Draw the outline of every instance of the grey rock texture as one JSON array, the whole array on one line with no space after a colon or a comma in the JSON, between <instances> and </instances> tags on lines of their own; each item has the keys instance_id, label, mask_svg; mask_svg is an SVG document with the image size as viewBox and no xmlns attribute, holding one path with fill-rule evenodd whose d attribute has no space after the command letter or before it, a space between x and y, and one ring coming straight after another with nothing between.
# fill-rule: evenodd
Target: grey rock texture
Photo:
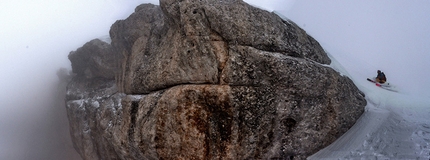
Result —
<instances>
[{"instance_id":1,"label":"grey rock texture","mask_svg":"<svg viewBox=\"0 0 430 160\"><path fill-rule=\"evenodd\" d=\"M116 58L110 66L110 72L96 67L90 62L82 63L71 58L73 70L78 74L69 85L66 98L72 138L76 149L84 159L303 159L330 144L348 130L362 114L366 103L363 93L359 91L349 78L342 76L328 66L330 60L318 42L292 22L280 18L275 14L258 9L238 0L211 1L207 0L194 1L188 0L160 0L160 6L145 4L138 6L133 14L127 19L118 21L112 25L110 33L113 42L107 47L98 47L98 57L104 53ZM94 53L75 54L89 46L85 45L74 53L74 59L93 59L85 57ZM83 68L90 68L92 76L88 76ZM114 76L96 76L114 72Z\"/></svg>"},{"instance_id":2,"label":"grey rock texture","mask_svg":"<svg viewBox=\"0 0 430 160\"><path fill-rule=\"evenodd\" d=\"M112 49L111 45L98 39L94 39L75 51L70 52L68 57L72 64L72 68L73 72L77 74L77 76L83 76L90 79L93 78L102 77L100 78L114 79L115 73L118 71L119 67L117 63L114 62L120 57Z\"/></svg>"}]
</instances>

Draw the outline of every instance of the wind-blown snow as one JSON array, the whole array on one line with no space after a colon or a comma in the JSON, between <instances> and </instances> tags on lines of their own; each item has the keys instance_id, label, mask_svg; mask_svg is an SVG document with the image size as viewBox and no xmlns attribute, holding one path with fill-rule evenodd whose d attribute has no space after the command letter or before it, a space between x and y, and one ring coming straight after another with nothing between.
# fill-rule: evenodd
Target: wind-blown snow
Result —
<instances>
[{"instance_id":1,"label":"wind-blown snow","mask_svg":"<svg viewBox=\"0 0 430 160\"><path fill-rule=\"evenodd\" d=\"M365 93L368 104L363 115L352 128L334 143L308 158L312 159L430 159L430 100L430 71L429 55L430 47L430 24L428 18L430 11L430 1L354 0L347 1L339 0L321 1L301 0L295 2L293 7L289 10L284 10L280 8L278 12L292 20L317 40L329 54L333 62L331 66L342 74L350 77L359 88ZM365 79L375 77L378 69L384 71L390 84L396 86L397 93L381 89Z\"/></svg>"},{"instance_id":2,"label":"wind-blown snow","mask_svg":"<svg viewBox=\"0 0 430 160\"><path fill-rule=\"evenodd\" d=\"M430 100L425 95L420 97L417 93L411 94L405 90L405 86L399 86L395 83L391 83L398 92L394 92L383 89L367 81L366 78L371 78L376 76L376 70L373 68L378 68L377 64L370 63L360 55L349 54L339 50L338 47L333 47L326 43L322 43L323 48L327 51L332 62L330 66L342 75L350 77L359 88L359 89L365 93L368 104L365 112L351 129L331 145L308 158L311 159L430 159L430 118ZM388 84L390 81L390 74L388 74ZM283 18L286 19L284 15L279 15ZM283 13L275 12L278 15Z\"/></svg>"},{"instance_id":3,"label":"wind-blown snow","mask_svg":"<svg viewBox=\"0 0 430 160\"><path fill-rule=\"evenodd\" d=\"M362 91L366 94L366 99L368 102L365 112L350 130L332 144L324 149L313 155L308 159L430 159L430 118L430 101L427 97L412 96L401 91L395 92L385 90L366 80L366 76L371 77L376 75L376 70L373 74L370 67L366 67L365 62L349 57L336 56L343 53L334 53L337 55L329 54L332 61L331 67L345 75L349 76L359 88ZM357 66L361 66L359 70Z\"/></svg>"}]
</instances>

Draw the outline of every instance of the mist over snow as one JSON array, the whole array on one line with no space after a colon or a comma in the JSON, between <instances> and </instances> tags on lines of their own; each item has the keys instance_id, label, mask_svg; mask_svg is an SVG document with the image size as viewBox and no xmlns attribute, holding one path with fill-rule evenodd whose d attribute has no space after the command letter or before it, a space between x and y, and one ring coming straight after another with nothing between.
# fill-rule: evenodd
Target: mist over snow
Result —
<instances>
[{"instance_id":1,"label":"mist over snow","mask_svg":"<svg viewBox=\"0 0 430 160\"><path fill-rule=\"evenodd\" d=\"M70 63L67 57L70 51L75 50L86 42L95 38L106 37L109 33L110 26L118 19L124 19L134 12L134 8L141 3L150 2L158 4L158 1L128 0L93 0L89 1L79 0L52 1L46 0L37 0L29 1L25 0L7 1L2 0L0 4L0 70L1 80L0 87L2 91L0 95L0 159L80 159L77 153L73 148L69 133L67 117L64 105L64 84L59 84L56 73L61 67L71 69Z\"/></svg>"},{"instance_id":2,"label":"mist over snow","mask_svg":"<svg viewBox=\"0 0 430 160\"><path fill-rule=\"evenodd\" d=\"M429 111L430 105L430 62L430 19L430 1L424 0L409 1L391 0L354 0L350 1L336 0L324 1L302 0L276 0L270 1L244 0L254 6L279 13L295 22L319 42L335 61L332 66L346 75L350 76L365 94L369 103L366 113L353 129L334 145L315 156L326 157L369 157L374 156L382 158L403 157L407 159L409 155L397 154L403 151L413 157L427 158L429 148L419 148L430 144L424 139L430 139ZM137 5L143 3L159 4L157 0L94 0L90 1L78 0L55 1L43 0L26 1L22 0L2 1L0 7L0 73L1 77L0 110L0 159L75 159L77 154L73 149L68 131L67 116L62 104L63 92L56 73L60 67L71 69L67 56L71 52L94 38L107 38L110 27L116 20L128 17ZM366 78L375 76L378 68L386 73L389 83L396 86L400 92L396 93L383 90L366 81ZM338 151L335 155L330 149ZM407 139L403 142L400 138Z\"/></svg>"},{"instance_id":3,"label":"mist over snow","mask_svg":"<svg viewBox=\"0 0 430 160\"><path fill-rule=\"evenodd\" d=\"M305 30L312 36L320 42L327 52L336 52L341 54L334 54L335 57L352 57L353 61L360 61L361 66L345 66L351 72L359 71L364 69L369 68L365 75L361 75L363 79L367 77L376 76L376 70L380 69L386 73L388 79L392 84L396 84L404 93L430 98L430 63L428 63L430 59L430 21L428 17L430 13L430 1L424 0L409 1L397 0L380 0L376 1L368 0L359 0L347 1L337 0L323 1L302 0L294 2L294 6L287 10L280 8L274 8L293 21ZM351 62L341 62L344 66Z\"/></svg>"},{"instance_id":4,"label":"mist over snow","mask_svg":"<svg viewBox=\"0 0 430 160\"><path fill-rule=\"evenodd\" d=\"M274 8L276 12L292 20L318 41L329 54L333 62L331 66L343 74L349 76L359 88L365 93L368 104L363 115L352 128L334 143L309 158L310 159L430 159L430 105L430 62L430 53L430 22L428 18L430 14L430 1L420 0L416 1L384 0L378 1L364 0L344 1L340 0L322 1L301 0L294 2L294 6L287 10L280 8ZM388 81L399 92L391 92L378 87L365 79L375 77L378 68L386 73Z\"/></svg>"}]
</instances>

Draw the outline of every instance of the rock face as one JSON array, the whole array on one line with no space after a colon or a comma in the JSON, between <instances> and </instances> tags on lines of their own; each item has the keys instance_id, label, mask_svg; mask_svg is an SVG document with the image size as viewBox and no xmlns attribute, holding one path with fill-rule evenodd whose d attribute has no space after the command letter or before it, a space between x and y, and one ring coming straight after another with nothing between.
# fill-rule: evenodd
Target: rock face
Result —
<instances>
[{"instance_id":1,"label":"rock face","mask_svg":"<svg viewBox=\"0 0 430 160\"><path fill-rule=\"evenodd\" d=\"M115 63L119 57L112 49L111 45L98 39L96 39L87 43L76 51L70 53L68 57L72 64L72 70L79 76L84 76L89 79L98 77L110 79L114 79L115 73L119 67L117 63Z\"/></svg>"},{"instance_id":2,"label":"rock face","mask_svg":"<svg viewBox=\"0 0 430 160\"><path fill-rule=\"evenodd\" d=\"M303 159L330 144L348 130L362 114L366 103L363 93L359 91L349 78L342 76L328 66L330 60L318 42L291 21L282 19L275 14L251 6L239 0L212 1L208 0L160 0L160 6L145 4L138 6L133 14L127 19L118 21L112 25L110 33L112 40L111 45L94 40L69 55L73 69L77 75L69 85L67 95L67 107L71 128L71 134L76 149L84 159Z\"/></svg>"}]
</instances>

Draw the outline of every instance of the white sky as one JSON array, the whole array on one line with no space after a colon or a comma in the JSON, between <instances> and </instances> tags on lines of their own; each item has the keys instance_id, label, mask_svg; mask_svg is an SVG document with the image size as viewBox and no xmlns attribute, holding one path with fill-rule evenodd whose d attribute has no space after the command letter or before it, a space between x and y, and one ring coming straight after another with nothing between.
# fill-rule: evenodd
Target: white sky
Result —
<instances>
[{"instance_id":1,"label":"white sky","mask_svg":"<svg viewBox=\"0 0 430 160\"><path fill-rule=\"evenodd\" d=\"M363 79L375 76L377 68L383 70L387 75L388 81L403 89L404 93L420 95L430 97L430 53L430 0L348 0L272 0L268 1L256 0L246 0L246 2L265 9L278 11L304 29L319 42L329 53L336 53L335 58L354 57L355 61L360 61L368 67L357 66L346 68L351 71L371 68L367 74L362 75ZM158 0L61 0L0 0L0 70L1 80L0 107L1 127L8 121L3 118L11 114L11 106L16 117L20 117L19 112L30 113L37 110L39 104L25 103L37 99L50 99L42 91L56 80L55 72L61 67L70 67L70 63L67 58L68 52L75 50L89 40L107 35L110 27L117 19L125 19L139 3L149 2L158 4ZM339 60L341 64L349 62Z\"/></svg>"}]
</instances>

